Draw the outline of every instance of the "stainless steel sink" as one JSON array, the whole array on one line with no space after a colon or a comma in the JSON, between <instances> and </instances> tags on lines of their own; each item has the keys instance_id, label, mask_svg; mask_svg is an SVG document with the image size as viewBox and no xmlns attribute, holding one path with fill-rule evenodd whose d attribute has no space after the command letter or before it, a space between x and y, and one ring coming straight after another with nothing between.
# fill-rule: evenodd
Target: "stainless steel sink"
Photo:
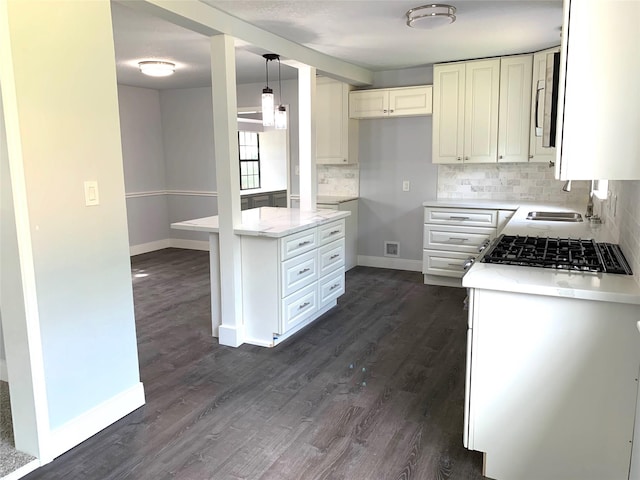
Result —
<instances>
[{"instance_id":1,"label":"stainless steel sink","mask_svg":"<svg viewBox=\"0 0 640 480\"><path fill-rule=\"evenodd\" d=\"M548 221L573 222L581 222L583 221L581 213L571 212L557 212L533 211L528 213L527 220Z\"/></svg>"}]
</instances>

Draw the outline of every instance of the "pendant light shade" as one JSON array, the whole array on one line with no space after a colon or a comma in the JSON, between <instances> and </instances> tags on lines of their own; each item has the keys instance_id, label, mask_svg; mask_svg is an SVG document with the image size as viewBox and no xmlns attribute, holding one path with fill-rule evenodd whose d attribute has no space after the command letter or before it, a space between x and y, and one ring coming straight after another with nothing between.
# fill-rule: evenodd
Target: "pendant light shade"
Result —
<instances>
[{"instance_id":1,"label":"pendant light shade","mask_svg":"<svg viewBox=\"0 0 640 480\"><path fill-rule=\"evenodd\" d=\"M274 96L273 91L270 87L265 87L262 92L262 116L263 126L274 126Z\"/></svg>"},{"instance_id":2,"label":"pendant light shade","mask_svg":"<svg viewBox=\"0 0 640 480\"><path fill-rule=\"evenodd\" d=\"M286 107L280 104L275 111L275 129L287 129L287 114Z\"/></svg>"}]
</instances>

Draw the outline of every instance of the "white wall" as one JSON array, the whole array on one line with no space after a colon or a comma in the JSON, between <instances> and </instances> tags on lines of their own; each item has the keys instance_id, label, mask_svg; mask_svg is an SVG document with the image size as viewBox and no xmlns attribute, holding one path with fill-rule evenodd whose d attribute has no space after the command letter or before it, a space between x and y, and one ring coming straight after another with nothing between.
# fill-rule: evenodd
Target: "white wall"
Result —
<instances>
[{"instance_id":1,"label":"white wall","mask_svg":"<svg viewBox=\"0 0 640 480\"><path fill-rule=\"evenodd\" d=\"M165 161L166 189L174 194L168 196L168 217L169 223L217 214L216 181L213 132L213 121L211 88L184 89L164 90L160 92L161 118ZM172 238L208 241L207 233L174 230L170 232Z\"/></svg>"},{"instance_id":2,"label":"white wall","mask_svg":"<svg viewBox=\"0 0 640 480\"><path fill-rule=\"evenodd\" d=\"M125 184L129 241L131 246L138 246L169 238L168 205L167 197L164 193L166 187L164 150L163 145L160 106L160 96L157 90L118 85L118 94Z\"/></svg>"},{"instance_id":3,"label":"white wall","mask_svg":"<svg viewBox=\"0 0 640 480\"><path fill-rule=\"evenodd\" d=\"M37 320L40 330L49 423L52 435L104 403L131 391L142 392L139 377L125 203L125 195L111 18L109 2L68 2L40 3L36 9L30 2L11 2L1 7L7 11L9 44L12 56L0 55L3 97L11 97L11 109L4 103L21 269L29 319ZM84 180L96 180L99 186L100 206L85 207L83 184ZM138 395L134 405L122 406L136 408L142 398ZM53 439L51 449L62 448Z\"/></svg>"},{"instance_id":4,"label":"white wall","mask_svg":"<svg viewBox=\"0 0 640 480\"><path fill-rule=\"evenodd\" d=\"M422 260L423 200L436 197L437 181L437 167L431 163L431 116L360 120L360 142L359 146L360 190L358 233L358 256L384 257L384 241L399 241L399 257L410 262L404 262L406 268L420 270ZM403 86L432 83L432 68L422 68L391 72L376 73L374 87ZM405 179L410 181L410 192L402 192L402 183Z\"/></svg>"},{"instance_id":5,"label":"white wall","mask_svg":"<svg viewBox=\"0 0 640 480\"><path fill-rule=\"evenodd\" d=\"M2 331L2 311L0 307L0 381L8 382L8 374L6 364L6 356L4 344L4 339Z\"/></svg>"}]
</instances>

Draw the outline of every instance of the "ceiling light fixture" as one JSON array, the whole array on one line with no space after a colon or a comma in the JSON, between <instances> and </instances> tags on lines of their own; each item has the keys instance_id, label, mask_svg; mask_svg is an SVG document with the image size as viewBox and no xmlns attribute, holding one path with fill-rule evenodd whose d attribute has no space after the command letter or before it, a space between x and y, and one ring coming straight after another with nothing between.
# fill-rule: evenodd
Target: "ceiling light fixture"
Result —
<instances>
[{"instance_id":1,"label":"ceiling light fixture","mask_svg":"<svg viewBox=\"0 0 640 480\"><path fill-rule=\"evenodd\" d=\"M287 113L286 108L282 103L281 70L280 57L276 54L264 54L266 75L266 86L262 92L262 114L263 126L275 126L276 129L287 129ZM279 106L275 107L273 90L269 87L268 62L278 60Z\"/></svg>"},{"instance_id":2,"label":"ceiling light fixture","mask_svg":"<svg viewBox=\"0 0 640 480\"><path fill-rule=\"evenodd\" d=\"M421 29L432 29L455 22L456 18L456 8L452 6L444 4L428 4L410 9L406 13L407 20L406 23L409 27Z\"/></svg>"},{"instance_id":3,"label":"ceiling light fixture","mask_svg":"<svg viewBox=\"0 0 640 480\"><path fill-rule=\"evenodd\" d=\"M175 71L175 64L170 62L164 61L143 61L138 63L139 68L142 73L149 76L162 77L172 75Z\"/></svg>"}]
</instances>

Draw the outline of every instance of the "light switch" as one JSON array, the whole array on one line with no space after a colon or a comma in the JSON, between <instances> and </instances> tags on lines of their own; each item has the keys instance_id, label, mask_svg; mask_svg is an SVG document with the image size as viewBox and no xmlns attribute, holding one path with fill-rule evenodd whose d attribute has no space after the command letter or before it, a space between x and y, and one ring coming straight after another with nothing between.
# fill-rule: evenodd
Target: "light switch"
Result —
<instances>
[{"instance_id":1,"label":"light switch","mask_svg":"<svg viewBox=\"0 0 640 480\"><path fill-rule=\"evenodd\" d=\"M98 186L97 181L84 181L85 205L88 206L92 206L99 205L99 197Z\"/></svg>"},{"instance_id":2,"label":"light switch","mask_svg":"<svg viewBox=\"0 0 640 480\"><path fill-rule=\"evenodd\" d=\"M404 180L402 186L402 190L406 192L410 191L410 181L408 180Z\"/></svg>"}]
</instances>

